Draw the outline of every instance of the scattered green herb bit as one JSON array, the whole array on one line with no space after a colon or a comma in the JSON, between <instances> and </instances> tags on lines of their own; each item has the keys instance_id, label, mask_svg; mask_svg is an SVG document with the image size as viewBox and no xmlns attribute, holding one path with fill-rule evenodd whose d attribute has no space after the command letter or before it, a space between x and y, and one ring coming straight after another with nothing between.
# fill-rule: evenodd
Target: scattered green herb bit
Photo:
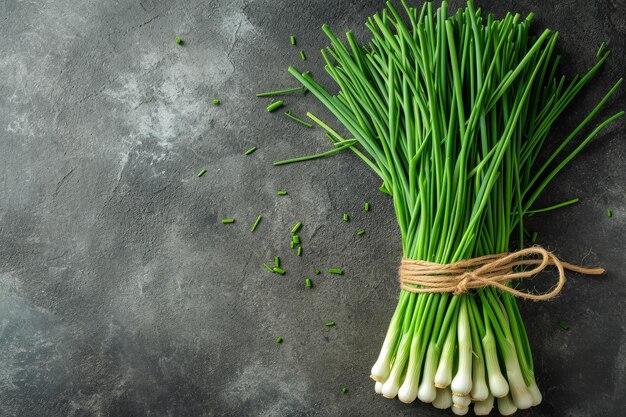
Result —
<instances>
[{"instance_id":1,"label":"scattered green herb bit","mask_svg":"<svg viewBox=\"0 0 626 417\"><path fill-rule=\"evenodd\" d=\"M284 102L281 100L279 100L272 103L268 106L266 107L266 111L271 112L282 106L283 106Z\"/></svg>"},{"instance_id":2,"label":"scattered green herb bit","mask_svg":"<svg viewBox=\"0 0 626 417\"><path fill-rule=\"evenodd\" d=\"M349 222L349 218L348 214L344 213L343 216L343 221L347 222L348 220Z\"/></svg>"},{"instance_id":3,"label":"scattered green herb bit","mask_svg":"<svg viewBox=\"0 0 626 417\"><path fill-rule=\"evenodd\" d=\"M305 281L305 285L307 288L311 288L312 284L311 280L309 279L311 278L306 278Z\"/></svg>"},{"instance_id":4,"label":"scattered green herb bit","mask_svg":"<svg viewBox=\"0 0 626 417\"><path fill-rule=\"evenodd\" d=\"M199 177L201 177L207 172L206 169L202 169L197 175Z\"/></svg>"},{"instance_id":5,"label":"scattered green herb bit","mask_svg":"<svg viewBox=\"0 0 626 417\"><path fill-rule=\"evenodd\" d=\"M213 102L214 105L218 105L220 104L220 100L218 99L214 99Z\"/></svg>"},{"instance_id":6,"label":"scattered green herb bit","mask_svg":"<svg viewBox=\"0 0 626 417\"><path fill-rule=\"evenodd\" d=\"M335 322L333 321L329 321L325 323L325 326L330 327L335 326Z\"/></svg>"},{"instance_id":7,"label":"scattered green herb bit","mask_svg":"<svg viewBox=\"0 0 626 417\"><path fill-rule=\"evenodd\" d=\"M263 263L263 266L269 271L273 273L274 272L272 268L270 266L265 263Z\"/></svg>"},{"instance_id":8,"label":"scattered green herb bit","mask_svg":"<svg viewBox=\"0 0 626 417\"><path fill-rule=\"evenodd\" d=\"M292 250L295 246L295 244L292 240L290 243L290 247Z\"/></svg>"},{"instance_id":9,"label":"scattered green herb bit","mask_svg":"<svg viewBox=\"0 0 626 417\"><path fill-rule=\"evenodd\" d=\"M598 58L602 52L603 51L605 46L605 42L602 42L600 45L596 55Z\"/></svg>"},{"instance_id":10,"label":"scattered green herb bit","mask_svg":"<svg viewBox=\"0 0 626 417\"><path fill-rule=\"evenodd\" d=\"M569 325L565 322L560 322L559 325L560 328L564 330L568 330L569 329Z\"/></svg>"},{"instance_id":11,"label":"scattered green herb bit","mask_svg":"<svg viewBox=\"0 0 626 417\"><path fill-rule=\"evenodd\" d=\"M304 61L306 60L306 57L304 51L301 50L300 53L301 60Z\"/></svg>"},{"instance_id":12,"label":"scattered green herb bit","mask_svg":"<svg viewBox=\"0 0 626 417\"><path fill-rule=\"evenodd\" d=\"M296 40L295 36L291 36L290 39L292 45L296 45Z\"/></svg>"},{"instance_id":13,"label":"scattered green herb bit","mask_svg":"<svg viewBox=\"0 0 626 417\"><path fill-rule=\"evenodd\" d=\"M301 222L297 222L292 229L291 232L293 234L297 233L300 228L301 228L302 224Z\"/></svg>"},{"instance_id":14,"label":"scattered green herb bit","mask_svg":"<svg viewBox=\"0 0 626 417\"><path fill-rule=\"evenodd\" d=\"M535 243L537 239L538 235L538 232L534 231L531 236L531 243Z\"/></svg>"},{"instance_id":15,"label":"scattered green herb bit","mask_svg":"<svg viewBox=\"0 0 626 417\"><path fill-rule=\"evenodd\" d=\"M312 124L305 121L297 117L292 115L290 111L286 111L288 112L284 112L285 115L292 119L309 128L312 128L313 126Z\"/></svg>"},{"instance_id":16,"label":"scattered green herb bit","mask_svg":"<svg viewBox=\"0 0 626 417\"><path fill-rule=\"evenodd\" d=\"M348 390L346 387L342 387L341 390L342 393L345 394L349 391Z\"/></svg>"},{"instance_id":17,"label":"scattered green herb bit","mask_svg":"<svg viewBox=\"0 0 626 417\"><path fill-rule=\"evenodd\" d=\"M300 246L298 246L297 252L298 256L301 256L302 252L302 247Z\"/></svg>"},{"instance_id":18,"label":"scattered green herb bit","mask_svg":"<svg viewBox=\"0 0 626 417\"><path fill-rule=\"evenodd\" d=\"M278 337L275 339L276 343L281 344L283 342L283 338L282 337Z\"/></svg>"},{"instance_id":19,"label":"scattered green herb bit","mask_svg":"<svg viewBox=\"0 0 626 417\"><path fill-rule=\"evenodd\" d=\"M183 44L183 40L179 37L176 37L175 40L176 44L181 45Z\"/></svg>"},{"instance_id":20,"label":"scattered green herb bit","mask_svg":"<svg viewBox=\"0 0 626 417\"><path fill-rule=\"evenodd\" d=\"M297 235L293 235L292 238L292 242L295 244L299 244L300 242L299 236Z\"/></svg>"},{"instance_id":21,"label":"scattered green herb bit","mask_svg":"<svg viewBox=\"0 0 626 417\"><path fill-rule=\"evenodd\" d=\"M370 203L366 202L364 204L364 211L367 212L369 211L369 204Z\"/></svg>"},{"instance_id":22,"label":"scattered green herb bit","mask_svg":"<svg viewBox=\"0 0 626 417\"><path fill-rule=\"evenodd\" d=\"M280 259L279 257L275 257L274 260L274 264L276 268L280 267Z\"/></svg>"},{"instance_id":23,"label":"scattered green herb bit","mask_svg":"<svg viewBox=\"0 0 626 417\"><path fill-rule=\"evenodd\" d=\"M277 195L282 196L289 194L286 192L288 191L280 190L282 191L278 191L277 194Z\"/></svg>"},{"instance_id":24,"label":"scattered green herb bit","mask_svg":"<svg viewBox=\"0 0 626 417\"><path fill-rule=\"evenodd\" d=\"M256 146L253 146L253 147L249 149L244 152L245 155L249 155L255 151L257 149Z\"/></svg>"},{"instance_id":25,"label":"scattered green herb bit","mask_svg":"<svg viewBox=\"0 0 626 417\"><path fill-rule=\"evenodd\" d=\"M235 219L231 218L226 218L222 219L222 221L223 224L228 224L236 222L235 221Z\"/></svg>"},{"instance_id":26,"label":"scattered green herb bit","mask_svg":"<svg viewBox=\"0 0 626 417\"><path fill-rule=\"evenodd\" d=\"M608 209L607 212L607 217L612 217L612 210Z\"/></svg>"},{"instance_id":27,"label":"scattered green herb bit","mask_svg":"<svg viewBox=\"0 0 626 417\"><path fill-rule=\"evenodd\" d=\"M273 272L276 273L281 274L279 275L284 275L286 271L283 269L279 267L275 267L274 269L273 267Z\"/></svg>"},{"instance_id":28,"label":"scattered green herb bit","mask_svg":"<svg viewBox=\"0 0 626 417\"><path fill-rule=\"evenodd\" d=\"M365 230L363 229L358 229L356 232L357 235L361 235L365 234Z\"/></svg>"},{"instance_id":29,"label":"scattered green herb bit","mask_svg":"<svg viewBox=\"0 0 626 417\"><path fill-rule=\"evenodd\" d=\"M278 95L299 91L303 91L305 87L296 87L287 89L280 90L267 92L256 94L256 97L264 97L269 96Z\"/></svg>"},{"instance_id":30,"label":"scattered green herb bit","mask_svg":"<svg viewBox=\"0 0 626 417\"><path fill-rule=\"evenodd\" d=\"M340 275L343 275L344 271L342 269L338 268L329 268L328 271L328 273Z\"/></svg>"},{"instance_id":31,"label":"scattered green herb bit","mask_svg":"<svg viewBox=\"0 0 626 417\"><path fill-rule=\"evenodd\" d=\"M320 275L321 271L319 269L315 269L314 273L316 274L314 275Z\"/></svg>"},{"instance_id":32,"label":"scattered green herb bit","mask_svg":"<svg viewBox=\"0 0 626 417\"><path fill-rule=\"evenodd\" d=\"M262 219L262 215L259 215L256 220L254 224L251 229L251 233L255 231L256 228Z\"/></svg>"}]
</instances>

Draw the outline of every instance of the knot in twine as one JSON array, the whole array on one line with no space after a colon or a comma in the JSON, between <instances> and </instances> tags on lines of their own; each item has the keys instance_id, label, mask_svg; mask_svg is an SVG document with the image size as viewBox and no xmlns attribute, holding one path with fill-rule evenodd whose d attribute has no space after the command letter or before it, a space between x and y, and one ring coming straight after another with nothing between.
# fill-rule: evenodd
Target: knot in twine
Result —
<instances>
[{"instance_id":1,"label":"knot in twine","mask_svg":"<svg viewBox=\"0 0 626 417\"><path fill-rule=\"evenodd\" d=\"M458 295L465 293L472 289L488 286L495 287L516 297L538 301L550 299L559 294L566 281L565 269L584 274L597 275L605 273L603 268L586 268L570 264L560 260L552 253L539 246L535 246L514 252L482 256L449 264L441 264L404 258L402 260L399 273L401 289L407 291L415 293L452 293ZM519 291L504 284L510 280L532 278L545 269L549 265L555 265L559 273L558 284L548 292L537 294ZM532 269L515 272L513 267L535 265Z\"/></svg>"}]
</instances>

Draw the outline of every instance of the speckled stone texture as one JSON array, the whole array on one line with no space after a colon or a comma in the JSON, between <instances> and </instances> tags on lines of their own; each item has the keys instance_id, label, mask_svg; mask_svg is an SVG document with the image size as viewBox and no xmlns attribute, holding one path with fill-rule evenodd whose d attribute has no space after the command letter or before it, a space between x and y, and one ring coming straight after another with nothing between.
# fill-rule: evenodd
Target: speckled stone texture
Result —
<instances>
[{"instance_id":1,"label":"speckled stone texture","mask_svg":"<svg viewBox=\"0 0 626 417\"><path fill-rule=\"evenodd\" d=\"M365 41L363 21L384 5L374 1L218 1L2 0L0 4L0 377L0 416L441 416L450 414L419 403L409 405L375 396L368 372L376 357L397 299L396 275L401 243L390 200L376 190L380 183L354 155L347 153L313 163L273 168L271 162L328 148L320 129L307 129L278 114L264 111L270 99L256 99L255 92L296 85L286 69L291 63L325 81L319 49L326 44L319 27L325 22L339 33L352 28ZM536 360L537 377L545 402L519 416L616 416L625 415L625 333L626 139L623 119L600 134L584 154L559 176L542 200L543 205L578 196L581 204L533 219L531 229L539 231L539 243L556 251L564 260L608 267L606 276L595 278L572 275L562 295L548 303L521 302ZM548 26L561 32L559 48L567 75L590 67L603 40L615 54L552 132L554 139L568 133L623 73L625 67L626 5L623 0L542 2L520 1L478 1L478 5L501 16L505 11L536 12L536 28ZM299 116L309 110L331 119L310 94L285 97L289 109ZM295 221L302 221L303 257L289 250L289 232ZM260 264L281 255L287 275L270 275ZM603 112L604 116L626 108L623 89ZM313 268L344 267L344 276L312 275ZM259 213L265 217L253 235L248 231ZM241 152L254 145L259 149L247 158ZM222 217L235 217L236 224L221 225ZM304 276L313 278L314 288L304 288ZM558 321L568 321L569 331L559 330ZM365 200L372 205L369 214L360 210ZM305 50L309 60L300 62L298 50ZM357 227L368 230L365 236L355 237ZM298 46L290 46L289 35L296 35ZM350 223L340 219L343 212L351 213ZM338 324L330 329L322 324L328 319ZM277 189L289 190L287 196L277 197ZM202 178L195 177L201 167L208 170Z\"/></svg>"}]
</instances>

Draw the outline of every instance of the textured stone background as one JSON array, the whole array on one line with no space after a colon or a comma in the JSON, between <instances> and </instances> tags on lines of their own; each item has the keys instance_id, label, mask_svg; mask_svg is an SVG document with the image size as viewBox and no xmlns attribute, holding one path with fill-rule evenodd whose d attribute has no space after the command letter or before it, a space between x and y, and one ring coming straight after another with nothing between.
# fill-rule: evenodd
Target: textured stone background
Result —
<instances>
[{"instance_id":1,"label":"textured stone background","mask_svg":"<svg viewBox=\"0 0 626 417\"><path fill-rule=\"evenodd\" d=\"M264 416L407 415L440 416L445 413L417 403L409 406L375 396L368 372L380 347L398 293L395 278L401 247L390 201L377 191L379 181L349 152L315 163L273 168L272 160L323 150L328 146L319 129L307 129L264 109L269 100L257 99L253 93L296 84L285 69L292 63L324 80L318 50L326 44L319 26L327 21L338 33L353 28L363 40L363 20L383 5L377 1L200 1L0 0L0 319L0 416ZM521 303L536 357L537 377L545 399L540 407L519 414L530 416L620 416L625 412L625 328L626 144L623 120L604 131L574 165L564 171L543 198L543 204L580 196L580 205L533 219L541 243L571 261L608 267L606 277L572 276L561 297L549 303ZM553 131L555 138L567 133L622 74L625 61L626 9L625 0L544 2L477 2L500 15L507 10L537 13L537 27L549 26L561 32L560 50L566 74L592 66L599 43L605 40L615 55ZM297 220L303 221L304 256L300 259L288 249L289 229ZM325 113L311 95L287 97L291 111ZM304 289L302 280L316 267L343 266L346 275L314 277L314 289ZM268 274L260 264L280 254L288 273L283 277ZM603 114L626 108L623 88ZM248 230L259 212L265 216L255 235ZM258 152L244 158L242 151L255 144ZM221 225L221 217L236 217L235 225ZM369 214L359 210L366 199L373 207ZM355 238L356 227L367 228L366 236ZM288 44L290 34L297 35L298 49ZM353 213L350 223L341 222L342 212ZM304 49L310 59L300 62L298 48ZM560 320L569 322L570 331L559 330ZM183 48L173 43L176 35L185 39ZM288 197L276 197L277 189L289 190ZM200 179L195 174L204 166L209 172ZM335 320L336 328L323 327L325 320ZM278 334L286 340L281 346L273 342ZM209 104L214 97L222 100L220 107Z\"/></svg>"}]
</instances>

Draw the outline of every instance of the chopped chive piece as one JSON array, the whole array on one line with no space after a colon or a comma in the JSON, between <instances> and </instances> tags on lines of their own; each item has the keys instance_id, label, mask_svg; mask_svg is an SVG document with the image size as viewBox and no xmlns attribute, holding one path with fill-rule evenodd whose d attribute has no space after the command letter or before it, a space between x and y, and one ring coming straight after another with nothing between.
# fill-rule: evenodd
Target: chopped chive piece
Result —
<instances>
[{"instance_id":1,"label":"chopped chive piece","mask_svg":"<svg viewBox=\"0 0 626 417\"><path fill-rule=\"evenodd\" d=\"M218 105L220 104L220 100L218 99L214 99L213 102L214 105Z\"/></svg>"},{"instance_id":2,"label":"chopped chive piece","mask_svg":"<svg viewBox=\"0 0 626 417\"><path fill-rule=\"evenodd\" d=\"M255 151L257 149L256 146L253 146L253 147L249 149L244 152L245 155L249 155Z\"/></svg>"},{"instance_id":3,"label":"chopped chive piece","mask_svg":"<svg viewBox=\"0 0 626 417\"><path fill-rule=\"evenodd\" d=\"M269 271L273 273L274 272L272 268L270 266L265 263L263 263L263 266Z\"/></svg>"},{"instance_id":4,"label":"chopped chive piece","mask_svg":"<svg viewBox=\"0 0 626 417\"><path fill-rule=\"evenodd\" d=\"M302 252L302 247L300 246L298 246L297 252L298 256L301 256Z\"/></svg>"},{"instance_id":5,"label":"chopped chive piece","mask_svg":"<svg viewBox=\"0 0 626 417\"><path fill-rule=\"evenodd\" d=\"M343 275L344 271L342 269L338 268L329 268L328 271L328 273L340 275Z\"/></svg>"},{"instance_id":6,"label":"chopped chive piece","mask_svg":"<svg viewBox=\"0 0 626 417\"><path fill-rule=\"evenodd\" d=\"M301 228L302 224L301 222L297 222L292 229L291 232L293 234L297 233L300 228Z\"/></svg>"},{"instance_id":7,"label":"chopped chive piece","mask_svg":"<svg viewBox=\"0 0 626 417\"><path fill-rule=\"evenodd\" d=\"M565 322L559 322L559 327L564 330L568 330L569 329L569 325Z\"/></svg>"},{"instance_id":8,"label":"chopped chive piece","mask_svg":"<svg viewBox=\"0 0 626 417\"><path fill-rule=\"evenodd\" d=\"M295 244L292 240L290 243L290 247L292 250L295 246Z\"/></svg>"},{"instance_id":9,"label":"chopped chive piece","mask_svg":"<svg viewBox=\"0 0 626 417\"><path fill-rule=\"evenodd\" d=\"M256 220L254 224L251 229L251 233L255 231L256 228L262 219L262 215L259 215Z\"/></svg>"},{"instance_id":10,"label":"chopped chive piece","mask_svg":"<svg viewBox=\"0 0 626 417\"><path fill-rule=\"evenodd\" d=\"M290 39L292 45L296 45L296 40L295 36L291 36Z\"/></svg>"},{"instance_id":11,"label":"chopped chive piece","mask_svg":"<svg viewBox=\"0 0 626 417\"><path fill-rule=\"evenodd\" d=\"M272 103L268 106L266 107L266 111L271 112L282 106L283 106L284 102L281 100L279 100Z\"/></svg>"},{"instance_id":12,"label":"chopped chive piece","mask_svg":"<svg viewBox=\"0 0 626 417\"><path fill-rule=\"evenodd\" d=\"M281 344L283 342L283 338L282 337L278 337L275 339L276 343Z\"/></svg>"},{"instance_id":13,"label":"chopped chive piece","mask_svg":"<svg viewBox=\"0 0 626 417\"><path fill-rule=\"evenodd\" d=\"M343 216L343 221L347 222L348 220L349 222L349 218L348 214L344 213Z\"/></svg>"},{"instance_id":14,"label":"chopped chive piece","mask_svg":"<svg viewBox=\"0 0 626 417\"><path fill-rule=\"evenodd\" d=\"M264 97L269 96L278 95L299 91L303 91L305 87L296 87L287 89L280 90L267 92L256 94L256 97Z\"/></svg>"},{"instance_id":15,"label":"chopped chive piece","mask_svg":"<svg viewBox=\"0 0 626 417\"><path fill-rule=\"evenodd\" d=\"M538 233L539 232L534 231L531 236L531 243L535 243L537 239Z\"/></svg>"},{"instance_id":16,"label":"chopped chive piece","mask_svg":"<svg viewBox=\"0 0 626 417\"><path fill-rule=\"evenodd\" d=\"M348 390L346 387L342 387L341 390L342 394L346 394Z\"/></svg>"},{"instance_id":17,"label":"chopped chive piece","mask_svg":"<svg viewBox=\"0 0 626 417\"><path fill-rule=\"evenodd\" d=\"M306 60L306 57L304 51L301 50L300 53L301 60L304 61Z\"/></svg>"},{"instance_id":18,"label":"chopped chive piece","mask_svg":"<svg viewBox=\"0 0 626 417\"><path fill-rule=\"evenodd\" d=\"M280 267L280 259L279 257L275 257L274 260L274 264L276 268Z\"/></svg>"},{"instance_id":19,"label":"chopped chive piece","mask_svg":"<svg viewBox=\"0 0 626 417\"><path fill-rule=\"evenodd\" d=\"M224 224L228 224L236 222L235 221L235 219L231 218L225 218L220 221Z\"/></svg>"},{"instance_id":20,"label":"chopped chive piece","mask_svg":"<svg viewBox=\"0 0 626 417\"><path fill-rule=\"evenodd\" d=\"M365 234L365 230L363 229L358 229L356 232L356 234L360 236L361 235Z\"/></svg>"},{"instance_id":21,"label":"chopped chive piece","mask_svg":"<svg viewBox=\"0 0 626 417\"><path fill-rule=\"evenodd\" d=\"M292 242L295 244L299 244L300 242L299 236L297 235L293 235L292 238Z\"/></svg>"},{"instance_id":22,"label":"chopped chive piece","mask_svg":"<svg viewBox=\"0 0 626 417\"><path fill-rule=\"evenodd\" d=\"M286 271L283 269L279 267L276 267L271 270L275 273L281 274L279 275L284 275Z\"/></svg>"},{"instance_id":23,"label":"chopped chive piece","mask_svg":"<svg viewBox=\"0 0 626 417\"><path fill-rule=\"evenodd\" d=\"M316 274L314 275L320 275L321 271L319 269L315 269L314 273Z\"/></svg>"},{"instance_id":24,"label":"chopped chive piece","mask_svg":"<svg viewBox=\"0 0 626 417\"><path fill-rule=\"evenodd\" d=\"M367 212L369 211L369 204L370 203L366 202L364 204L364 211Z\"/></svg>"},{"instance_id":25,"label":"chopped chive piece","mask_svg":"<svg viewBox=\"0 0 626 417\"><path fill-rule=\"evenodd\" d=\"M284 112L285 115L292 119L309 128L311 128L314 126L310 123L306 122L303 120L297 117L292 115L290 111L286 111L288 112Z\"/></svg>"},{"instance_id":26,"label":"chopped chive piece","mask_svg":"<svg viewBox=\"0 0 626 417\"><path fill-rule=\"evenodd\" d=\"M207 172L206 169L202 169L197 175L199 177L201 177Z\"/></svg>"},{"instance_id":27,"label":"chopped chive piece","mask_svg":"<svg viewBox=\"0 0 626 417\"><path fill-rule=\"evenodd\" d=\"M179 37L176 37L175 40L176 44L181 45L183 44L183 40Z\"/></svg>"},{"instance_id":28,"label":"chopped chive piece","mask_svg":"<svg viewBox=\"0 0 626 417\"><path fill-rule=\"evenodd\" d=\"M608 209L607 212L607 217L612 217L612 210Z\"/></svg>"},{"instance_id":29,"label":"chopped chive piece","mask_svg":"<svg viewBox=\"0 0 626 417\"><path fill-rule=\"evenodd\" d=\"M307 288L311 288L312 284L311 280L309 279L311 278L306 278L305 281L305 285Z\"/></svg>"},{"instance_id":30,"label":"chopped chive piece","mask_svg":"<svg viewBox=\"0 0 626 417\"><path fill-rule=\"evenodd\" d=\"M280 190L282 191L278 191L277 194L277 195L282 196L289 194L286 192L288 191Z\"/></svg>"},{"instance_id":31,"label":"chopped chive piece","mask_svg":"<svg viewBox=\"0 0 626 417\"><path fill-rule=\"evenodd\" d=\"M335 326L335 322L333 321L329 321L325 323L325 326L330 327Z\"/></svg>"},{"instance_id":32,"label":"chopped chive piece","mask_svg":"<svg viewBox=\"0 0 626 417\"><path fill-rule=\"evenodd\" d=\"M277 166L300 162L316 159L328 156L341 151L349 148L357 143L356 138L351 140L347 140L342 142L338 142L335 144L335 148L328 151L313 155L301 157L280 161L274 162L273 165Z\"/></svg>"}]
</instances>

